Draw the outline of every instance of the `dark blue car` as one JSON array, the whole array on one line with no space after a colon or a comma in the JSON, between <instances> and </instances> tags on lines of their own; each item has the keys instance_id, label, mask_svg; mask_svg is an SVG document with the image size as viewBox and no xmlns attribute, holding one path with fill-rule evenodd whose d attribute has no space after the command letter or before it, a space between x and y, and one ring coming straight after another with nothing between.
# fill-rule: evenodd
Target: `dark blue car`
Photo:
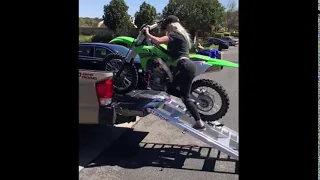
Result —
<instances>
[{"instance_id":1,"label":"dark blue car","mask_svg":"<svg viewBox=\"0 0 320 180\"><path fill-rule=\"evenodd\" d=\"M237 41L233 39L233 38L229 36L224 36L226 37L222 37L222 41L223 40L229 43L229 46L236 46L237 45Z\"/></svg>"},{"instance_id":2,"label":"dark blue car","mask_svg":"<svg viewBox=\"0 0 320 180\"><path fill-rule=\"evenodd\" d=\"M229 44L228 42L221 39L215 38L209 38L206 42L205 44L208 46L212 45L212 44L220 46L218 48L219 52L220 51L224 49L229 49Z\"/></svg>"},{"instance_id":3,"label":"dark blue car","mask_svg":"<svg viewBox=\"0 0 320 180\"><path fill-rule=\"evenodd\" d=\"M126 56L129 51L130 50L126 47L120 45L103 43L80 43L79 46L79 69L101 70L105 70L103 63L104 57L111 53L118 53L123 55ZM134 60L135 63L139 63L140 59L138 55L137 55Z\"/></svg>"}]
</instances>

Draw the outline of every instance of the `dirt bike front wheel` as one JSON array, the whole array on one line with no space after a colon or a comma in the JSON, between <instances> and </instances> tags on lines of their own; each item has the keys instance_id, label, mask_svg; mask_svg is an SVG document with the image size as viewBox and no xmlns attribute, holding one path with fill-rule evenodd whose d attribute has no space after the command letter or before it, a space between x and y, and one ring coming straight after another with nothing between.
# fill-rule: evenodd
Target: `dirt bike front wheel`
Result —
<instances>
[{"instance_id":1,"label":"dirt bike front wheel","mask_svg":"<svg viewBox=\"0 0 320 180\"><path fill-rule=\"evenodd\" d=\"M119 76L115 77L114 77L113 88L114 86L114 91L121 94L124 94L136 89L138 82L138 73L135 66L132 64L126 64L123 70ZM110 72L114 72L114 76L116 75L119 70L123 66L125 61L125 57L123 55L119 54L108 54L104 59L104 66L106 71Z\"/></svg>"}]
</instances>

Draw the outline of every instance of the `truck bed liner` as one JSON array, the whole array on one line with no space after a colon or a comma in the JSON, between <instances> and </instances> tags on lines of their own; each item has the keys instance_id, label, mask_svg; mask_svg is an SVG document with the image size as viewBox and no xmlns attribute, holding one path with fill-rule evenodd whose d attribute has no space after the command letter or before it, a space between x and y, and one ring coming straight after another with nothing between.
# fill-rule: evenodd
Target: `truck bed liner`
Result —
<instances>
[{"instance_id":1,"label":"truck bed liner","mask_svg":"<svg viewBox=\"0 0 320 180\"><path fill-rule=\"evenodd\" d=\"M148 115L147 108L155 108L159 106L160 106L164 99L164 97L168 97L168 94L164 92L159 91L147 90L135 90L125 94L114 94L113 99L113 103L116 109L117 113L118 113L125 116L138 116L142 117Z\"/></svg>"}]
</instances>

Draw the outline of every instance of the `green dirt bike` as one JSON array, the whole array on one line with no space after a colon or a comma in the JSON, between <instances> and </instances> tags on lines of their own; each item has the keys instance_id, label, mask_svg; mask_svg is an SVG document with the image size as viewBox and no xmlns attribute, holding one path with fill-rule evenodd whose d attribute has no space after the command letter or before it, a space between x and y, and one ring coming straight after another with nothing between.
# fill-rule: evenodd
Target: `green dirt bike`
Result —
<instances>
[{"instance_id":1,"label":"green dirt bike","mask_svg":"<svg viewBox=\"0 0 320 180\"><path fill-rule=\"evenodd\" d=\"M162 22L162 20L150 26L145 24L140 28L138 37L135 39L131 37L122 36L114 38L109 42L112 43L130 47L126 56L119 54L109 54L104 59L106 70L114 72L114 90L118 93L126 93L136 89L138 82L138 71L134 61L137 54L140 58L140 69L148 73L148 80L149 86L152 90L161 91L166 91L168 86L173 79L172 73L177 65L175 61L170 58L167 54L167 46L163 44L159 45L152 44L148 44L144 28L147 27L151 30L157 28ZM216 121L223 117L227 112L230 104L228 95L223 87L216 82L208 79L200 79L193 82L191 91L191 95L194 102L196 104L202 119L205 121ZM222 70L225 67L229 67L238 68L238 64L229 61L211 58L210 57L196 54L190 54L190 59L195 63L197 70L196 75ZM221 104L220 106L216 104L216 99L219 95L221 99ZM214 95L209 91L210 89L216 91L217 95ZM213 110L214 108L215 112L209 112ZM180 90L178 86L176 90ZM178 97L180 95L173 95ZM210 88L207 90L204 88Z\"/></svg>"}]
</instances>

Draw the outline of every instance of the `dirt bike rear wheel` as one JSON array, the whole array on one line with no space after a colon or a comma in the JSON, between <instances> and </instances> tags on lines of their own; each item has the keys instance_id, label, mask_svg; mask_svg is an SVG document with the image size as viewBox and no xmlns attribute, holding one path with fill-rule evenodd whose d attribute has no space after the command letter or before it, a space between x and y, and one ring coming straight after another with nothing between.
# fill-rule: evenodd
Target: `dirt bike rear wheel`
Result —
<instances>
[{"instance_id":1,"label":"dirt bike rear wheel","mask_svg":"<svg viewBox=\"0 0 320 180\"><path fill-rule=\"evenodd\" d=\"M113 88L114 86L114 91L117 93L124 94L136 89L138 82L138 73L135 66L132 64L127 64L119 77L114 79ZM118 72L118 71L121 67L125 61L125 56L115 53L114 53L107 55L104 59L104 66L106 71L113 72Z\"/></svg>"},{"instance_id":2,"label":"dirt bike rear wheel","mask_svg":"<svg viewBox=\"0 0 320 180\"><path fill-rule=\"evenodd\" d=\"M193 81L191 92L193 92L197 89L201 87L208 87L214 90L218 93L221 98L221 106L219 110L215 113L214 114L206 115L203 113L204 111L205 110L199 107L202 105L198 105L198 109L202 120L205 121L209 122L212 121L216 121L220 119L224 116L225 116L229 108L230 102L229 97L224 88L218 83L214 81L207 79L201 79L194 82ZM207 97L208 100L208 103L211 103L211 100L214 104L214 96L212 100L212 97L210 101ZM197 99L199 100L205 99L205 96L203 96L199 98ZM201 104L203 102L199 103Z\"/></svg>"}]
</instances>

